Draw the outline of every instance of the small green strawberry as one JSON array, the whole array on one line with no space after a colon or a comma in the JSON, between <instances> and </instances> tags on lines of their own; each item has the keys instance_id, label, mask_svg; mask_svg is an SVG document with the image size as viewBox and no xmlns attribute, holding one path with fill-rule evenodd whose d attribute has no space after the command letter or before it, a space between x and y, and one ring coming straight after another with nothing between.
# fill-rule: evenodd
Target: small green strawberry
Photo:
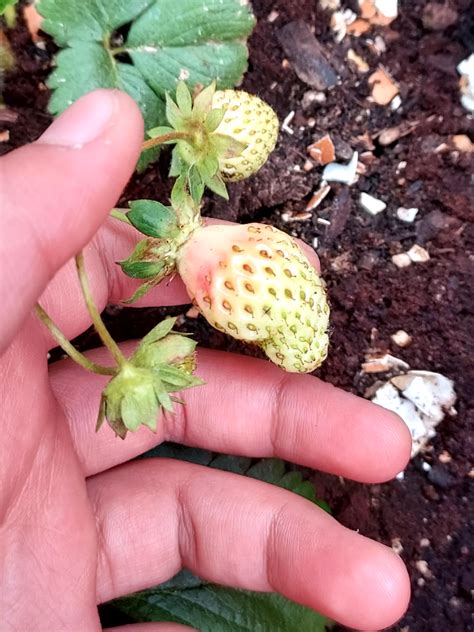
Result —
<instances>
[{"instance_id":1,"label":"small green strawberry","mask_svg":"<svg viewBox=\"0 0 474 632\"><path fill-rule=\"evenodd\" d=\"M101 403L97 425L97 431L105 420L119 437L124 438L128 431L136 432L143 424L155 432L159 415L162 410L173 412L173 402L178 400L170 394L203 384L202 380L192 374L196 367L195 352L196 343L187 336L172 331L177 318L167 318L152 329L143 339L133 354L106 386L102 394Z\"/></svg>"},{"instance_id":2,"label":"small green strawberry","mask_svg":"<svg viewBox=\"0 0 474 632\"><path fill-rule=\"evenodd\" d=\"M220 172L225 181L239 181L248 177L260 169L274 148L277 140L279 125L277 116L271 107L257 96L241 91L229 89L215 92L212 102L213 109L223 109L225 113L221 123L216 129L216 133L231 137L246 146L239 156L229 158L219 157Z\"/></svg>"},{"instance_id":3,"label":"small green strawberry","mask_svg":"<svg viewBox=\"0 0 474 632\"><path fill-rule=\"evenodd\" d=\"M275 146L278 134L278 119L272 108L259 98L243 91L229 90L216 90L215 82L203 90L193 99L185 84L181 82L177 85L176 102L167 94L166 113L170 127L158 127L147 132L151 139L144 146L153 147L153 139L168 138L167 143L176 143L169 175L184 177L188 182L188 187L195 202L200 202L205 186L227 199L226 181L238 181L250 176L260 169Z\"/></svg>"},{"instance_id":4,"label":"small green strawberry","mask_svg":"<svg viewBox=\"0 0 474 632\"><path fill-rule=\"evenodd\" d=\"M215 225L197 228L178 252L177 267L190 296L210 324L235 338L256 344L262 348L271 360L289 372L310 372L317 368L327 357L329 310L323 282L294 239L272 226L253 223L245 225Z\"/></svg>"}]
</instances>

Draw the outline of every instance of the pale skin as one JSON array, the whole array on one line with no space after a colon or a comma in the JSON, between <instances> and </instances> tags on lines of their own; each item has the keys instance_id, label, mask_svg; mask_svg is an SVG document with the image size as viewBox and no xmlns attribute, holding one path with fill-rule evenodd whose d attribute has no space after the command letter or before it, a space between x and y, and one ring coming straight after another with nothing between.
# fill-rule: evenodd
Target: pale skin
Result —
<instances>
[{"instance_id":1,"label":"pale skin","mask_svg":"<svg viewBox=\"0 0 474 632\"><path fill-rule=\"evenodd\" d=\"M90 374L67 359L48 368L46 356L55 343L31 311L38 298L70 339L90 325L71 259L83 246L95 298L100 309L129 297L137 283L125 277L114 262L127 256L138 236L134 229L107 217L133 171L143 138L143 121L133 100L118 92L98 91L79 100L37 141L0 159L1 204L0 293L3 314L0 320L0 399L2 406L0 453L0 629L27 632L91 632L101 629L96 604L165 581L184 566L210 581L253 590L277 591L356 629L378 630L394 623L406 611L410 585L404 563L388 548L343 527L316 506L284 490L257 481L177 461L153 459L129 463L132 458L166 439L221 452L260 457L277 457L366 483L387 481L404 467L409 457L411 438L398 416L310 376L285 374L269 362L201 349L197 372L208 384L185 393L186 405L160 423L156 435L145 428L121 441L105 426L96 436L94 428L100 391L106 378ZM188 302L179 278L151 292L139 305L170 305ZM132 632L171 632L189 628L168 624L142 624L123 628ZM97 362L111 364L109 353L99 349L88 354Z\"/></svg>"}]
</instances>

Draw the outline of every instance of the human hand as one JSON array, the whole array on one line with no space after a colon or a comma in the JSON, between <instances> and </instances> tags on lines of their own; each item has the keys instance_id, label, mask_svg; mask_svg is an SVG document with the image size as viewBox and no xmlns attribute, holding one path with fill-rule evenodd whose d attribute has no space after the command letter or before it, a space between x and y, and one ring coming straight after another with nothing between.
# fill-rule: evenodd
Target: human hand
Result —
<instances>
[{"instance_id":1,"label":"human hand","mask_svg":"<svg viewBox=\"0 0 474 632\"><path fill-rule=\"evenodd\" d=\"M128 297L137 285L113 263L128 255L137 237L133 228L106 218L136 164L143 136L143 121L135 104L120 92L98 91L79 100L49 128L41 139L0 159L1 200L0 294L4 313L0 323L2 430L0 449L0 609L6 630L91 632L100 628L96 604L165 581L184 566L209 581L253 590L277 591L351 627L374 630L390 625L404 613L409 595L409 582L403 562L389 549L343 527L318 507L285 490L231 474L164 458L126 462L166 439L216 451L259 457L275 456L363 482L381 482L394 476L409 459L411 441L408 431L396 415L306 375L285 374L267 361L200 349L197 374L208 384L182 393L187 404L161 421L156 436L144 427L120 442L107 428L95 435L94 427L103 380L65 359L47 368L47 351L56 344L30 311L38 298L70 339L85 330L90 324L71 259L84 245L93 294L100 308ZM150 293L139 305L172 305L189 301L179 279ZM150 624L129 630L177 630L181 626ZM96 361L108 360L104 349L87 354Z\"/></svg>"}]
</instances>

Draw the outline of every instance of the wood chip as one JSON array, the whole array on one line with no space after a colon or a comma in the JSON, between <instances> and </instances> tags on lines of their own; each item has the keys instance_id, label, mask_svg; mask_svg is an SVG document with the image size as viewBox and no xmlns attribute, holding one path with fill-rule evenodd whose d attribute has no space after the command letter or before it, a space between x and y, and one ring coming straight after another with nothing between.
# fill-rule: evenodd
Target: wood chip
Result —
<instances>
[{"instance_id":1,"label":"wood chip","mask_svg":"<svg viewBox=\"0 0 474 632\"><path fill-rule=\"evenodd\" d=\"M386 128L380 131L378 135L378 141L381 145L386 146L391 144L400 138L404 137L412 133L416 128L419 124L418 121L414 121L410 122L406 122L402 123L398 126L394 127Z\"/></svg>"},{"instance_id":2,"label":"wood chip","mask_svg":"<svg viewBox=\"0 0 474 632\"><path fill-rule=\"evenodd\" d=\"M332 243L344 230L351 214L353 206L352 199L347 188L342 188L331 203L331 224L325 235L325 243L328 244Z\"/></svg>"},{"instance_id":3,"label":"wood chip","mask_svg":"<svg viewBox=\"0 0 474 632\"><path fill-rule=\"evenodd\" d=\"M372 97L375 102L380 105L388 105L399 92L399 88L394 81L383 67L381 65L369 78L368 82L372 89Z\"/></svg>"},{"instance_id":4,"label":"wood chip","mask_svg":"<svg viewBox=\"0 0 474 632\"><path fill-rule=\"evenodd\" d=\"M368 20L375 17L377 11L376 10L373 0L363 0L359 2L359 6L360 14L363 19Z\"/></svg>"},{"instance_id":5,"label":"wood chip","mask_svg":"<svg viewBox=\"0 0 474 632\"><path fill-rule=\"evenodd\" d=\"M332 140L329 135L326 135L320 139L306 148L312 159L321 165L325 165L330 163L335 160L335 148Z\"/></svg>"},{"instance_id":6,"label":"wood chip","mask_svg":"<svg viewBox=\"0 0 474 632\"><path fill-rule=\"evenodd\" d=\"M285 53L292 65L298 77L307 84L320 90L324 90L336 85L338 78L336 73L328 61L328 55L323 46L316 39L309 25L301 20L288 23L277 32L278 39Z\"/></svg>"},{"instance_id":7,"label":"wood chip","mask_svg":"<svg viewBox=\"0 0 474 632\"><path fill-rule=\"evenodd\" d=\"M43 21L43 17L39 14L36 8L36 1L32 4L28 4L23 7L23 17L32 40L35 44L39 42L43 41L43 39L38 33L41 27Z\"/></svg>"},{"instance_id":8,"label":"wood chip","mask_svg":"<svg viewBox=\"0 0 474 632\"><path fill-rule=\"evenodd\" d=\"M330 184L323 183L319 190L315 192L309 201L305 209L307 211L311 211L318 207L319 205L328 194L331 189Z\"/></svg>"},{"instance_id":9,"label":"wood chip","mask_svg":"<svg viewBox=\"0 0 474 632\"><path fill-rule=\"evenodd\" d=\"M304 212L295 212L297 213L286 212L282 213L281 216L282 220L287 223L306 221L312 217L312 212L302 211Z\"/></svg>"},{"instance_id":10,"label":"wood chip","mask_svg":"<svg viewBox=\"0 0 474 632\"><path fill-rule=\"evenodd\" d=\"M396 369L405 371L409 369L409 365L405 361L390 354L384 354L386 355L375 357L369 357L362 365L362 371L365 373L377 373L390 371Z\"/></svg>"},{"instance_id":11,"label":"wood chip","mask_svg":"<svg viewBox=\"0 0 474 632\"><path fill-rule=\"evenodd\" d=\"M461 134L459 135L454 135L452 138L452 142L455 148L459 151L463 153L472 153L474 150L474 144L467 135Z\"/></svg>"},{"instance_id":12,"label":"wood chip","mask_svg":"<svg viewBox=\"0 0 474 632\"><path fill-rule=\"evenodd\" d=\"M347 33L356 37L359 37L369 31L371 27L370 23L368 21L359 18L347 26Z\"/></svg>"},{"instance_id":13,"label":"wood chip","mask_svg":"<svg viewBox=\"0 0 474 632\"><path fill-rule=\"evenodd\" d=\"M364 151L360 156L360 162L361 162L365 165L369 166L373 164L377 159L371 151Z\"/></svg>"},{"instance_id":14,"label":"wood chip","mask_svg":"<svg viewBox=\"0 0 474 632\"><path fill-rule=\"evenodd\" d=\"M375 146L372 140L372 138L368 132L364 132L364 134L355 137L355 141L363 146L366 150L371 151L375 150Z\"/></svg>"}]
</instances>

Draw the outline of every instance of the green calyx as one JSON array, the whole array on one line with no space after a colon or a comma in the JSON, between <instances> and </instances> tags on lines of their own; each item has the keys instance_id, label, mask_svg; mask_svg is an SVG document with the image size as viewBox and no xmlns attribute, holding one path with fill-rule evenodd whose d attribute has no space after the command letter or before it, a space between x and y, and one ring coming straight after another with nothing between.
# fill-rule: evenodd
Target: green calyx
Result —
<instances>
[{"instance_id":1,"label":"green calyx","mask_svg":"<svg viewBox=\"0 0 474 632\"><path fill-rule=\"evenodd\" d=\"M150 200L138 200L130 203L130 211L125 215L133 226L147 237L138 243L130 256L126 259L118 262L124 273L133 278L141 279L145 281L125 303L132 303L142 297L151 289L157 285L167 276L175 271L178 250L201 223L199 208L187 192L185 179L181 176L175 183L171 196L171 206L166 206L158 202Z\"/></svg>"},{"instance_id":2,"label":"green calyx","mask_svg":"<svg viewBox=\"0 0 474 632\"><path fill-rule=\"evenodd\" d=\"M188 337L172 331L176 318L168 318L156 326L142 341L130 359L109 382L103 392L97 425L97 431L105 420L119 437L124 439L128 431L135 432L142 424L156 432L158 417L161 411L173 412L173 402L180 401L169 394L203 384L202 380L194 376L196 343Z\"/></svg>"},{"instance_id":3,"label":"green calyx","mask_svg":"<svg viewBox=\"0 0 474 632\"><path fill-rule=\"evenodd\" d=\"M217 133L218 128L225 114L225 109L213 109L212 104L216 88L215 82L204 89L193 99L189 90L185 83L181 81L177 84L176 103L167 93L166 98L166 114L170 127L161 127L150 130L147 134L153 139L173 132L184 136L167 141L175 144L170 172L170 176L181 176L186 178L188 187L193 200L199 204L206 187L228 200L227 188L220 173L219 166L221 160L239 156L247 146L229 136Z\"/></svg>"}]
</instances>

